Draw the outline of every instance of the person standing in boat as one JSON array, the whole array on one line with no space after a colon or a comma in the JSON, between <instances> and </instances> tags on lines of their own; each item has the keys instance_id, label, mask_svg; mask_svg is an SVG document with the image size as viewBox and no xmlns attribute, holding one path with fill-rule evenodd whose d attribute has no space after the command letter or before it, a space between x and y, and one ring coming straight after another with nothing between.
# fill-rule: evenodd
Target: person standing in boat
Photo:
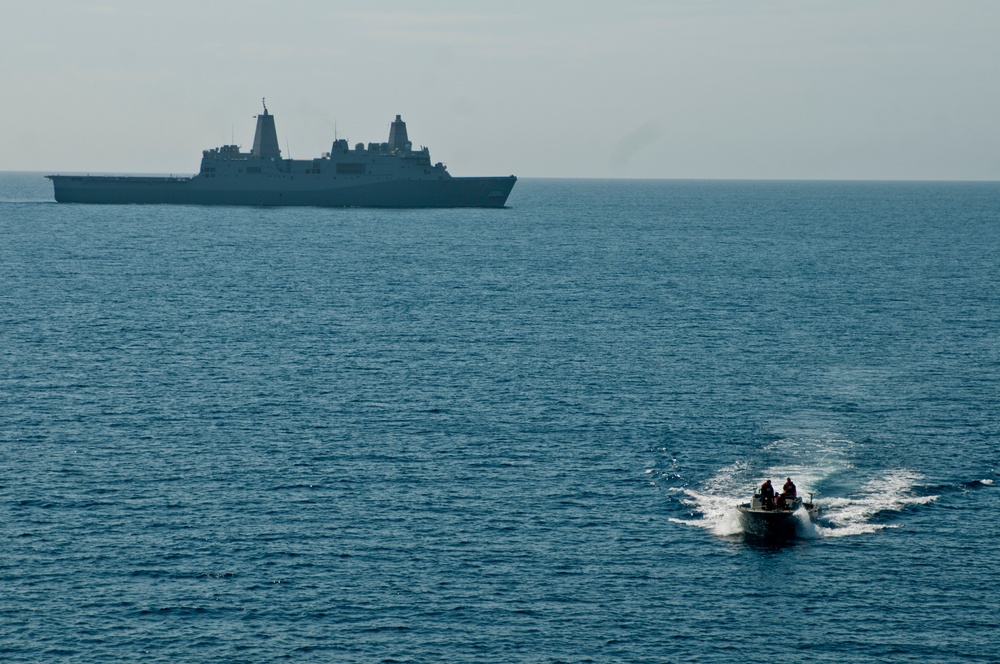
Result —
<instances>
[{"instance_id":1,"label":"person standing in boat","mask_svg":"<svg viewBox=\"0 0 1000 664\"><path fill-rule=\"evenodd\" d=\"M796 486L792 481L789 476L783 486L782 495L787 499L792 499L796 498L797 494Z\"/></svg>"},{"instance_id":2,"label":"person standing in boat","mask_svg":"<svg viewBox=\"0 0 1000 664\"><path fill-rule=\"evenodd\" d=\"M775 494L770 479L768 479L761 485L760 492L762 503L762 508L765 510L773 510L775 506Z\"/></svg>"}]
</instances>

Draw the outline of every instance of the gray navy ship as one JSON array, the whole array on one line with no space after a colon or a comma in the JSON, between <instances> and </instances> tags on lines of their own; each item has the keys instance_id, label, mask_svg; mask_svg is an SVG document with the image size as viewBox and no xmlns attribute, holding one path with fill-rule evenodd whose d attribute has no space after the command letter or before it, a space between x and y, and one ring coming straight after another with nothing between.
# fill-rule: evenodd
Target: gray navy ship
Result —
<instances>
[{"instance_id":1,"label":"gray navy ship","mask_svg":"<svg viewBox=\"0 0 1000 664\"><path fill-rule=\"evenodd\" d=\"M273 116L264 103L263 113L258 115L252 151L245 153L235 144L204 150L199 173L189 177L48 175L53 183L56 202L63 203L122 204L173 204L352 207L503 207L516 181L516 177L453 177L441 162L432 164L428 148L413 149L404 121L396 114L386 143L357 143L352 150L345 139L335 139L330 152L310 160L282 159Z\"/></svg>"}]
</instances>

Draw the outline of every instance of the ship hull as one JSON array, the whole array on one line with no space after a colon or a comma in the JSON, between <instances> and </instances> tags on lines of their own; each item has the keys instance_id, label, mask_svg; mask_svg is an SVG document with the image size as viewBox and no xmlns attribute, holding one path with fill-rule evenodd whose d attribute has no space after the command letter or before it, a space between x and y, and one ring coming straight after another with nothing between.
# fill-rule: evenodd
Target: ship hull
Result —
<instances>
[{"instance_id":1,"label":"ship hull","mask_svg":"<svg viewBox=\"0 0 1000 664\"><path fill-rule=\"evenodd\" d=\"M748 504L738 506L740 522L746 535L755 538L771 540L782 540L796 538L803 523L797 511L789 510L770 510L752 509ZM818 515L818 511L814 506L810 505L803 510L805 519L811 521Z\"/></svg>"},{"instance_id":2,"label":"ship hull","mask_svg":"<svg viewBox=\"0 0 1000 664\"><path fill-rule=\"evenodd\" d=\"M790 539L796 536L797 528L797 519L789 512L765 512L740 509L740 521L745 533L750 536L765 539Z\"/></svg>"},{"instance_id":3,"label":"ship hull","mask_svg":"<svg viewBox=\"0 0 1000 664\"><path fill-rule=\"evenodd\" d=\"M516 181L516 177L450 177L443 179L388 179L372 182L349 181L332 184L314 181L304 176L298 182L286 180L274 181L264 178L258 181L222 184L217 180L198 177L182 178L168 177L52 175L55 200L61 203L108 204L169 204L192 205L360 207L411 208L441 208L460 207L493 208L503 207Z\"/></svg>"}]
</instances>

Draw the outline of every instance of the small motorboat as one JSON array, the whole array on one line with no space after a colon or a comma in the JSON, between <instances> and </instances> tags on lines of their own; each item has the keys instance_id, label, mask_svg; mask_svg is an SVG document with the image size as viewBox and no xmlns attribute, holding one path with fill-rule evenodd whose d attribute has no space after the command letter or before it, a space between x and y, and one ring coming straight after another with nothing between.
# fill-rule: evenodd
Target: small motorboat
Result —
<instances>
[{"instance_id":1,"label":"small motorboat","mask_svg":"<svg viewBox=\"0 0 1000 664\"><path fill-rule=\"evenodd\" d=\"M819 509L812 500L812 494L808 503L800 497L776 496L772 504L766 504L760 492L754 494L750 502L739 504L737 508L741 524L746 534L755 537L766 539L790 539L796 536L800 524L805 525L805 521L813 521L818 517Z\"/></svg>"}]
</instances>

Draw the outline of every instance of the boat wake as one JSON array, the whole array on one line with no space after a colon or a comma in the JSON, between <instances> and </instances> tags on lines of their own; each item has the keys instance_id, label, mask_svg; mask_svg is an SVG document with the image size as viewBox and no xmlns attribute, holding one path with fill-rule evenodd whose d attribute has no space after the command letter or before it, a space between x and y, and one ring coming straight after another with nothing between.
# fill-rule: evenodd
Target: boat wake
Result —
<instances>
[{"instance_id":1,"label":"boat wake","mask_svg":"<svg viewBox=\"0 0 1000 664\"><path fill-rule=\"evenodd\" d=\"M927 504L937 499L938 495L918 495L922 475L906 469L893 469L869 477L866 482L844 496L816 496L815 503L821 508L818 523L811 521L803 509L794 515L798 520L796 534L799 539L813 539L859 535L897 526L884 522L892 515L916 505ZM688 488L669 488L679 496L679 501L692 512L692 518L669 518L672 522L702 528L722 537L741 535L743 531L736 507L738 503L747 501L752 490L765 479L792 477L798 486L800 496L807 496L824 483L835 471L798 466L771 467L762 473L754 473L748 463L740 462L724 468L697 490Z\"/></svg>"},{"instance_id":2,"label":"boat wake","mask_svg":"<svg viewBox=\"0 0 1000 664\"><path fill-rule=\"evenodd\" d=\"M888 472L867 482L855 493L846 497L834 497L818 501L822 510L822 523L816 527L820 536L837 537L863 534L898 526L875 522L889 513L900 512L912 506L930 503L937 499L938 495L914 495L914 491L922 477L918 474L904 469Z\"/></svg>"}]
</instances>

